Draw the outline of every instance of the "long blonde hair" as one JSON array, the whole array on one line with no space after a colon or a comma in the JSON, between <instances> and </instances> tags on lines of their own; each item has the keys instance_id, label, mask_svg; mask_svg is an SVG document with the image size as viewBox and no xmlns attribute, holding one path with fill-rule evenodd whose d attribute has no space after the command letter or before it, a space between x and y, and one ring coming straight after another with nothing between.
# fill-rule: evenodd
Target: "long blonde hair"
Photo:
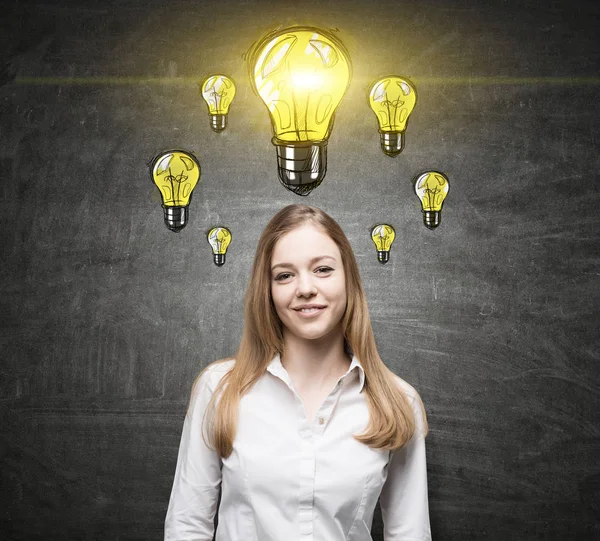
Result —
<instances>
[{"instance_id":1,"label":"long blonde hair","mask_svg":"<svg viewBox=\"0 0 600 541\"><path fill-rule=\"evenodd\" d=\"M215 389L206 409L204 420L208 420L209 445L224 459L231 454L237 427L237 412L240 399L264 373L275 354L283 355L283 341L282 324L273 305L271 294L271 259L275 244L283 235L308 222L324 230L337 245L341 253L346 279L347 304L342 323L346 344L360 361L365 373L365 389L370 415L370 421L364 433L354 436L356 440L373 448L394 449L403 447L411 438L415 430L415 421L411 404L394 379L395 375L385 365L378 354L357 263L348 239L336 221L320 209L300 204L294 204L281 209L270 221L260 237L245 298L244 310L245 318L241 341L236 356L217 361L206 367L203 371L213 365L235 359L233 366L223 377ZM426 417L417 394L423 417L423 432L427 432Z\"/></svg>"}]
</instances>

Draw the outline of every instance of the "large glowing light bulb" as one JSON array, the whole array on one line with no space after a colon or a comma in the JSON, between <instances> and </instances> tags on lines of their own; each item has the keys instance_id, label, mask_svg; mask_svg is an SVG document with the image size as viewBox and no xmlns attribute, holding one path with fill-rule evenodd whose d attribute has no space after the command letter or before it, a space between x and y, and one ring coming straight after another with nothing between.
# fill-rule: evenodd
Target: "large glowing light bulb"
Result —
<instances>
[{"instance_id":1,"label":"large glowing light bulb","mask_svg":"<svg viewBox=\"0 0 600 541\"><path fill-rule=\"evenodd\" d=\"M251 84L266 106L270 115L274 135L272 142L276 146L278 163L278 176L283 186L299 195L307 195L321 183L326 173L327 158L326 154L328 139L332 130L335 111L348 87L351 76L351 66L349 54L340 40L329 32L309 27L293 27L268 33L250 52L249 63Z\"/></svg>"},{"instance_id":2,"label":"large glowing light bulb","mask_svg":"<svg viewBox=\"0 0 600 541\"><path fill-rule=\"evenodd\" d=\"M214 262L217 266L221 266L225 263L227 248L228 248L232 238L231 232L226 227L216 227L211 229L207 236L207 239L213 250L213 258Z\"/></svg>"},{"instance_id":3,"label":"large glowing light bulb","mask_svg":"<svg viewBox=\"0 0 600 541\"><path fill-rule=\"evenodd\" d=\"M433 229L439 225L440 221L440 215L443 203L449 190L449 181L445 175L436 171L429 171L421 174L415 179L415 191L422 204L424 223L429 229Z\"/></svg>"},{"instance_id":4,"label":"large glowing light bulb","mask_svg":"<svg viewBox=\"0 0 600 541\"><path fill-rule=\"evenodd\" d=\"M405 132L409 116L413 110L416 103L417 96L415 87L408 79L392 75L378 80L372 85L369 96L369 103L377 118L379 126L381 148L386 155L396 157L403 149L405 145Z\"/></svg>"},{"instance_id":5,"label":"large glowing light bulb","mask_svg":"<svg viewBox=\"0 0 600 541\"><path fill-rule=\"evenodd\" d=\"M387 263L389 260L389 255L392 244L395 239L395 231L393 227L387 224L381 224L374 227L371 233L371 237L377 249L378 261L383 264Z\"/></svg>"},{"instance_id":6,"label":"large glowing light bulb","mask_svg":"<svg viewBox=\"0 0 600 541\"><path fill-rule=\"evenodd\" d=\"M235 85L232 79L224 75L209 75L201 84L201 93L208 106L211 129L217 132L221 132L226 128L229 108L235 95L236 89Z\"/></svg>"},{"instance_id":7,"label":"large glowing light bulb","mask_svg":"<svg viewBox=\"0 0 600 541\"><path fill-rule=\"evenodd\" d=\"M191 153L181 150L170 150L162 153L155 157L151 165L151 178L160 191L163 203L165 224L171 231L178 232L186 226L188 221L188 208L193 191L200 178L200 165L197 159Z\"/></svg>"}]
</instances>

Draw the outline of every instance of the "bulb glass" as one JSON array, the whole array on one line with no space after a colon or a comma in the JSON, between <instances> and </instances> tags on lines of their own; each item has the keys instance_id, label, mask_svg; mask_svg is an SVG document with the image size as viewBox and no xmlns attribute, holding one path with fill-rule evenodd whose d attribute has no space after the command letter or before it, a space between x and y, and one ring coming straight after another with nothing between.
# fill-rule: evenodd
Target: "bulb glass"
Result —
<instances>
[{"instance_id":1,"label":"bulb glass","mask_svg":"<svg viewBox=\"0 0 600 541\"><path fill-rule=\"evenodd\" d=\"M369 104L376 116L379 124L379 128L381 132L403 132L406 130L408 119L415 106L417 97L415 88L413 84L405 78L397 76L388 76L378 80L372 85L369 96Z\"/></svg>"},{"instance_id":2,"label":"bulb glass","mask_svg":"<svg viewBox=\"0 0 600 541\"><path fill-rule=\"evenodd\" d=\"M378 251L389 251L395 239L395 231L392 226L386 224L382 224L374 227L371 234L371 237Z\"/></svg>"},{"instance_id":3,"label":"bulb glass","mask_svg":"<svg viewBox=\"0 0 600 541\"><path fill-rule=\"evenodd\" d=\"M330 34L313 28L298 27L284 30L265 37L256 47L253 54L251 79L255 89L269 110L276 142L318 142L329 138L334 113L347 89L351 75L350 58L345 48L337 38Z\"/></svg>"},{"instance_id":4,"label":"bulb glass","mask_svg":"<svg viewBox=\"0 0 600 541\"><path fill-rule=\"evenodd\" d=\"M160 191L164 207L184 207L189 205L190 200L192 193L200 178L200 166L196 158L191 154L184 151L168 151L156 157L152 167L152 179Z\"/></svg>"},{"instance_id":5,"label":"bulb glass","mask_svg":"<svg viewBox=\"0 0 600 541\"><path fill-rule=\"evenodd\" d=\"M421 202L424 211L441 211L443 203L449 190L449 182L444 174L434 171L422 173L415 181L415 191Z\"/></svg>"},{"instance_id":6,"label":"bulb glass","mask_svg":"<svg viewBox=\"0 0 600 541\"><path fill-rule=\"evenodd\" d=\"M221 115L228 114L229 109L236 92L236 88L232 79L224 75L211 75L201 84L201 92L203 97L207 104L210 114L214 115L219 114Z\"/></svg>"},{"instance_id":7,"label":"bulb glass","mask_svg":"<svg viewBox=\"0 0 600 541\"><path fill-rule=\"evenodd\" d=\"M207 237L208 241L212 248L213 254L217 255L221 255L225 254L230 243L232 238L231 232L227 228L223 227L215 227L208 233Z\"/></svg>"}]
</instances>

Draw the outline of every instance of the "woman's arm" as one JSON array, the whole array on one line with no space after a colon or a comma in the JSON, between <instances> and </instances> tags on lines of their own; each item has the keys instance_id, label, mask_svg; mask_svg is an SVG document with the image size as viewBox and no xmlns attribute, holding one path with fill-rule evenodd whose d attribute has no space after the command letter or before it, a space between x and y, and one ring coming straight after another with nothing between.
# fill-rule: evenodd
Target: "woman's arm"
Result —
<instances>
[{"instance_id":1,"label":"woman's arm","mask_svg":"<svg viewBox=\"0 0 600 541\"><path fill-rule=\"evenodd\" d=\"M214 517L216 512L221 481L221 461L219 455L205 445L201 433L202 419L213 390L209 367L196 381L192 390L189 407L184 422L173 485L165 523L165 541L212 541L214 533Z\"/></svg>"},{"instance_id":2,"label":"woman's arm","mask_svg":"<svg viewBox=\"0 0 600 541\"><path fill-rule=\"evenodd\" d=\"M388 469L388 475L380 496L380 503L384 527L384 541L431 541L429 515L425 445L423 413L419 396L414 390L406 395L412 403L415 417L415 432L412 438L405 447L391 453Z\"/></svg>"}]
</instances>

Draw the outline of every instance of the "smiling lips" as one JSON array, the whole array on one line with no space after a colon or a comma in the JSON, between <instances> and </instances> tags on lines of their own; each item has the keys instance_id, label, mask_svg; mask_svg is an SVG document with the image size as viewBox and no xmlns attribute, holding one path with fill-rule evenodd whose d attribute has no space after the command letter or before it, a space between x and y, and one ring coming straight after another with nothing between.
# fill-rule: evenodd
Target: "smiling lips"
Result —
<instances>
[{"instance_id":1,"label":"smiling lips","mask_svg":"<svg viewBox=\"0 0 600 541\"><path fill-rule=\"evenodd\" d=\"M321 312L326 306L315 304L309 304L303 305L293 309L298 312L298 314L305 317L309 317L317 314Z\"/></svg>"}]
</instances>

